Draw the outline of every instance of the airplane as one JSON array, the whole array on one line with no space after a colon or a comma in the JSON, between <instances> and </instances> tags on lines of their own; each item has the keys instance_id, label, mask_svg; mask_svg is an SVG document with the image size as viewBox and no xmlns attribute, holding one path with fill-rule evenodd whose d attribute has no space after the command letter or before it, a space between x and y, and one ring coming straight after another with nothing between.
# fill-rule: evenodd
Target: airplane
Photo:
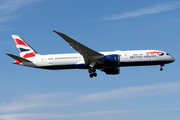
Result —
<instances>
[{"instance_id":1,"label":"airplane","mask_svg":"<svg viewBox=\"0 0 180 120\"><path fill-rule=\"evenodd\" d=\"M99 52L95 51L76 41L64 34L53 30L52 31L56 33L66 41L73 48L77 51L77 53L63 54L39 55L30 45L29 45L21 38L17 35L12 35L12 37L18 50L20 54L20 57L15 55L10 54L6 54L16 60L11 63L13 63L19 65L31 67L36 68L47 69L52 70L73 69L87 69L89 73L90 78L95 77L97 76L96 69L100 70L104 72L109 75L116 75L120 73L120 67L133 66L143 66L156 65L160 65L160 71L162 71L165 64L171 63L175 61L175 60L171 55L166 52L158 50L141 50L121 51L119 50L115 51L103 52Z\"/></svg>"}]
</instances>

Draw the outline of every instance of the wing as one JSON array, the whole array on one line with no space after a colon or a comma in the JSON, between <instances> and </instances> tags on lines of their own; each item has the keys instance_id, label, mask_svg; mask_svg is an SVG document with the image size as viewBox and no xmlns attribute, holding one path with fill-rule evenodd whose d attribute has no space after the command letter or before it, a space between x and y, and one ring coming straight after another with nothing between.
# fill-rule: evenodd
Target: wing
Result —
<instances>
[{"instance_id":1,"label":"wing","mask_svg":"<svg viewBox=\"0 0 180 120\"><path fill-rule=\"evenodd\" d=\"M15 59L16 60L18 60L22 62L32 62L28 60L14 55L10 54L6 54L8 53L5 54Z\"/></svg>"},{"instance_id":2,"label":"wing","mask_svg":"<svg viewBox=\"0 0 180 120\"><path fill-rule=\"evenodd\" d=\"M104 55L89 48L74 40L66 35L61 33L54 30L52 31L58 34L58 35L62 37L65 41L69 43L69 45L73 48L83 56L86 64L88 64L94 62L99 64L103 64L104 62L103 63L100 59L104 57Z\"/></svg>"}]
</instances>

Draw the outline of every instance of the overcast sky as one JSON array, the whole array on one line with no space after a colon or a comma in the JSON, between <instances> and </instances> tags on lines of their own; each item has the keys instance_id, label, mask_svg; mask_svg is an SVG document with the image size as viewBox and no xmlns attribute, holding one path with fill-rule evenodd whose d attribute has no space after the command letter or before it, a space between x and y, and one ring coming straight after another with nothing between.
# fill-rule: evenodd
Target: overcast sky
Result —
<instances>
[{"instance_id":1,"label":"overcast sky","mask_svg":"<svg viewBox=\"0 0 180 120\"><path fill-rule=\"evenodd\" d=\"M179 72L180 64L179 60L180 42L180 0L127 0L110 0L112 1L104 0L0 0L0 54L1 59L0 80L0 120L78 120L130 120L134 119L141 120L180 120L180 87ZM124 67L120 68L120 75L107 75L101 71L97 71L98 76L95 78L89 78L88 70L58 70L52 71L25 67L12 64L13 59L4 54L8 53L19 55L11 35L19 35L40 54L48 54L75 53L76 51L69 46L65 41L51 30L55 30L65 34L96 51L133 50L144 50L149 49L162 50L171 54L176 60L175 62L164 66L164 70L160 72L160 66Z\"/></svg>"}]
</instances>

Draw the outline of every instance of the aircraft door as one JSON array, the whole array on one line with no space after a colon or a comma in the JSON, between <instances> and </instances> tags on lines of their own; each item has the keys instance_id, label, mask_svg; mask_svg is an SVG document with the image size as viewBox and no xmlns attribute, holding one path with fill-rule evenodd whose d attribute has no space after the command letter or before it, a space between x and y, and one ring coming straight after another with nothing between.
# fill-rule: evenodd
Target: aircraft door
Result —
<instances>
[{"instance_id":1,"label":"aircraft door","mask_svg":"<svg viewBox=\"0 0 180 120\"><path fill-rule=\"evenodd\" d=\"M123 61L125 62L129 61L129 54L128 53L124 53L124 57Z\"/></svg>"},{"instance_id":2,"label":"aircraft door","mask_svg":"<svg viewBox=\"0 0 180 120\"><path fill-rule=\"evenodd\" d=\"M44 66L45 66L46 62L46 57L41 57L41 65Z\"/></svg>"},{"instance_id":3,"label":"aircraft door","mask_svg":"<svg viewBox=\"0 0 180 120\"><path fill-rule=\"evenodd\" d=\"M127 53L125 53L125 59L128 60L129 58L129 54Z\"/></svg>"}]
</instances>

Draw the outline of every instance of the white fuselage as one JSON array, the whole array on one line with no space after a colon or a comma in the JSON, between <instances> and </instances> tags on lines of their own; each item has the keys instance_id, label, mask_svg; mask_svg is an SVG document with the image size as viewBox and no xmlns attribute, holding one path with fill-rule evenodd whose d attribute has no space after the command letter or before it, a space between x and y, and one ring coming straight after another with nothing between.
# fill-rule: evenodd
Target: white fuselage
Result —
<instances>
[{"instance_id":1,"label":"white fuselage","mask_svg":"<svg viewBox=\"0 0 180 120\"><path fill-rule=\"evenodd\" d=\"M76 41L64 34L54 30L52 31L56 33L61 37L73 48L77 51L77 53L67 54L62 54L42 55L38 54L35 50L28 45L24 40L17 35L12 35L13 39L20 54L20 57L12 54L6 54L17 61L12 61L12 63L25 66L37 68L53 70L68 69L88 69L89 74L90 78L95 77L97 76L96 69L100 70L106 73L107 74L115 75L120 73L120 67L131 66L155 65L159 65L161 66L160 70L162 71L163 70L162 65L170 63L175 61L175 60L172 56L165 52L157 50L145 50L125 51L121 51L99 52L95 51Z\"/></svg>"},{"instance_id":2,"label":"white fuselage","mask_svg":"<svg viewBox=\"0 0 180 120\"><path fill-rule=\"evenodd\" d=\"M108 55L119 55L120 57L120 64L116 66L112 65L113 66L104 64L96 66L97 69L120 67L128 66L132 66L151 65L163 65L169 63L174 62L174 58L172 56L165 52L157 50L138 50L134 51L122 51L104 52L99 52L105 56ZM33 62L21 62L20 65L21 65L38 68L49 69L71 69L75 68L82 69L88 69L89 67L89 65L87 65L86 66L85 61L82 55L78 53L74 53L70 54L59 54L45 55L41 55L37 54L35 57L31 58L26 58Z\"/></svg>"}]
</instances>

